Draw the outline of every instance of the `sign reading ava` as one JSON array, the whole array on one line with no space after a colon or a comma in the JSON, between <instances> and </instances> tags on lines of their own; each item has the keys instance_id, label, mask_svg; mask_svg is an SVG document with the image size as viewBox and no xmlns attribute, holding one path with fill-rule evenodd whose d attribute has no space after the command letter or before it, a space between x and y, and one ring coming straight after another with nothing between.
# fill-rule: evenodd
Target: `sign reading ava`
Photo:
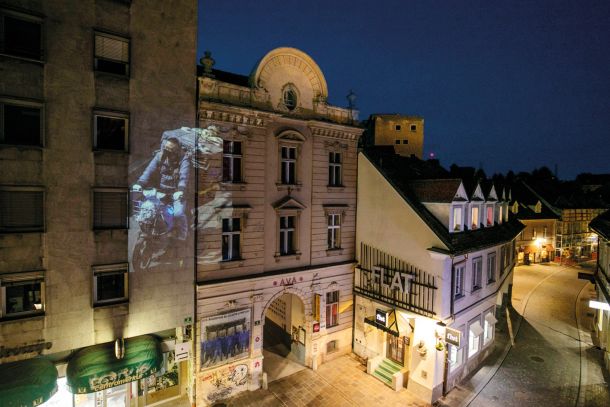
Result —
<instances>
[{"instance_id":1,"label":"sign reading ava","mask_svg":"<svg viewBox=\"0 0 610 407\"><path fill-rule=\"evenodd\" d=\"M446 327L445 339L446 343L453 345L460 348L460 344L461 332L458 330Z\"/></svg>"}]
</instances>

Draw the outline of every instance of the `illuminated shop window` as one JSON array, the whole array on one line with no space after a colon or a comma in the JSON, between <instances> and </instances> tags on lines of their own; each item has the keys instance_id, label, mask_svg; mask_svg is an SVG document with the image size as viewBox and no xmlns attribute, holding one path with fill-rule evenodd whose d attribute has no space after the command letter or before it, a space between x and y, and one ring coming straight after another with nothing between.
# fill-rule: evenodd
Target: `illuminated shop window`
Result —
<instances>
[{"instance_id":1,"label":"illuminated shop window","mask_svg":"<svg viewBox=\"0 0 610 407\"><path fill-rule=\"evenodd\" d=\"M117 75L126 76L130 76L130 40L127 38L106 33L96 32L95 36L94 69L99 72L111 73Z\"/></svg>"},{"instance_id":2,"label":"illuminated shop window","mask_svg":"<svg viewBox=\"0 0 610 407\"><path fill-rule=\"evenodd\" d=\"M236 141L223 140L223 181L237 183L242 181L242 142Z\"/></svg>"},{"instance_id":3,"label":"illuminated shop window","mask_svg":"<svg viewBox=\"0 0 610 407\"><path fill-rule=\"evenodd\" d=\"M93 192L93 229L126 229L128 226L128 193L126 189L95 189Z\"/></svg>"},{"instance_id":4,"label":"illuminated shop window","mask_svg":"<svg viewBox=\"0 0 610 407\"><path fill-rule=\"evenodd\" d=\"M42 188L34 187L10 187L0 187L0 233L22 232L44 232L44 192Z\"/></svg>"},{"instance_id":5,"label":"illuminated shop window","mask_svg":"<svg viewBox=\"0 0 610 407\"><path fill-rule=\"evenodd\" d=\"M238 217L234 218L226 218L222 219L222 260L225 261L240 259L241 255L240 249L241 233L241 218Z\"/></svg>"},{"instance_id":6,"label":"illuminated shop window","mask_svg":"<svg viewBox=\"0 0 610 407\"><path fill-rule=\"evenodd\" d=\"M463 353L463 348L448 344L448 358L450 370L454 370L458 368L462 363Z\"/></svg>"},{"instance_id":7,"label":"illuminated shop window","mask_svg":"<svg viewBox=\"0 0 610 407\"><path fill-rule=\"evenodd\" d=\"M129 116L127 113L107 112L94 112L94 149L101 150L128 151L129 120Z\"/></svg>"},{"instance_id":8,"label":"illuminated shop window","mask_svg":"<svg viewBox=\"0 0 610 407\"><path fill-rule=\"evenodd\" d=\"M42 146L43 122L43 107L42 103L28 101L16 99L0 99L0 144L28 146Z\"/></svg>"},{"instance_id":9,"label":"illuminated shop window","mask_svg":"<svg viewBox=\"0 0 610 407\"><path fill-rule=\"evenodd\" d=\"M326 293L326 324L327 328L333 327L339 325L338 318L339 295L339 291L334 291Z\"/></svg>"},{"instance_id":10,"label":"illuminated shop window","mask_svg":"<svg viewBox=\"0 0 610 407\"><path fill-rule=\"evenodd\" d=\"M126 302L128 299L128 264L125 263L111 265L95 266L92 267L93 275L93 304L98 306Z\"/></svg>"},{"instance_id":11,"label":"illuminated shop window","mask_svg":"<svg viewBox=\"0 0 610 407\"><path fill-rule=\"evenodd\" d=\"M28 14L16 12L9 10L0 10L0 53L6 55L40 61L43 59L43 31L42 18Z\"/></svg>"},{"instance_id":12,"label":"illuminated shop window","mask_svg":"<svg viewBox=\"0 0 610 407\"><path fill-rule=\"evenodd\" d=\"M484 322L483 344L486 345L493 339L494 335L494 330L497 320L494 315L492 310L485 315Z\"/></svg>"}]
</instances>

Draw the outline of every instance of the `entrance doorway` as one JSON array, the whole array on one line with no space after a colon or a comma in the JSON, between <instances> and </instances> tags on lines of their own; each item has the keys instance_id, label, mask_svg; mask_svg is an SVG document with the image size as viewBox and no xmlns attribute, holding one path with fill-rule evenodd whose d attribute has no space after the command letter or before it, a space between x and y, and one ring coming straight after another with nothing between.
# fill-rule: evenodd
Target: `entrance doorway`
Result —
<instances>
[{"instance_id":1,"label":"entrance doorway","mask_svg":"<svg viewBox=\"0 0 610 407\"><path fill-rule=\"evenodd\" d=\"M298 296L285 292L283 295L275 299L265 312L265 323L263 329L264 370L268 375L268 380L272 381L291 374L304 368L307 336L305 326L305 311L303 302Z\"/></svg>"},{"instance_id":2,"label":"entrance doorway","mask_svg":"<svg viewBox=\"0 0 610 407\"><path fill-rule=\"evenodd\" d=\"M405 344L405 337L397 337L393 335L388 333L387 336L387 348L386 357L399 364L404 366Z\"/></svg>"}]
</instances>

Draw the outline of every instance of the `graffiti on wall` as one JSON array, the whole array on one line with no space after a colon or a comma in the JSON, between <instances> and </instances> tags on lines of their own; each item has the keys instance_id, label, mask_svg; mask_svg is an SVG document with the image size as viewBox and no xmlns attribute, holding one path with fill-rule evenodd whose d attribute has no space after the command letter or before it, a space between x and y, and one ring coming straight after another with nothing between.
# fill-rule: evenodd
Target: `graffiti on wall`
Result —
<instances>
[{"instance_id":1,"label":"graffiti on wall","mask_svg":"<svg viewBox=\"0 0 610 407\"><path fill-rule=\"evenodd\" d=\"M206 394L209 402L213 402L227 398L234 394L247 389L248 375L248 368L247 364L237 364L223 367L210 373L206 373L201 379L201 385L203 393Z\"/></svg>"}]
</instances>

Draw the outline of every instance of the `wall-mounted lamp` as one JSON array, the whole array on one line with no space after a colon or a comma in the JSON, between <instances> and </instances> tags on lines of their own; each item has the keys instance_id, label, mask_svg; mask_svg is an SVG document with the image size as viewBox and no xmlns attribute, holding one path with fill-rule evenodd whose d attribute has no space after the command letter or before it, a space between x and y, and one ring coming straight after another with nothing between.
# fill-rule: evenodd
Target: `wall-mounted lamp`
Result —
<instances>
[{"instance_id":1,"label":"wall-mounted lamp","mask_svg":"<svg viewBox=\"0 0 610 407\"><path fill-rule=\"evenodd\" d=\"M119 338L115 340L115 357L120 360L124 358L125 352L125 347L124 340L123 338Z\"/></svg>"}]
</instances>

